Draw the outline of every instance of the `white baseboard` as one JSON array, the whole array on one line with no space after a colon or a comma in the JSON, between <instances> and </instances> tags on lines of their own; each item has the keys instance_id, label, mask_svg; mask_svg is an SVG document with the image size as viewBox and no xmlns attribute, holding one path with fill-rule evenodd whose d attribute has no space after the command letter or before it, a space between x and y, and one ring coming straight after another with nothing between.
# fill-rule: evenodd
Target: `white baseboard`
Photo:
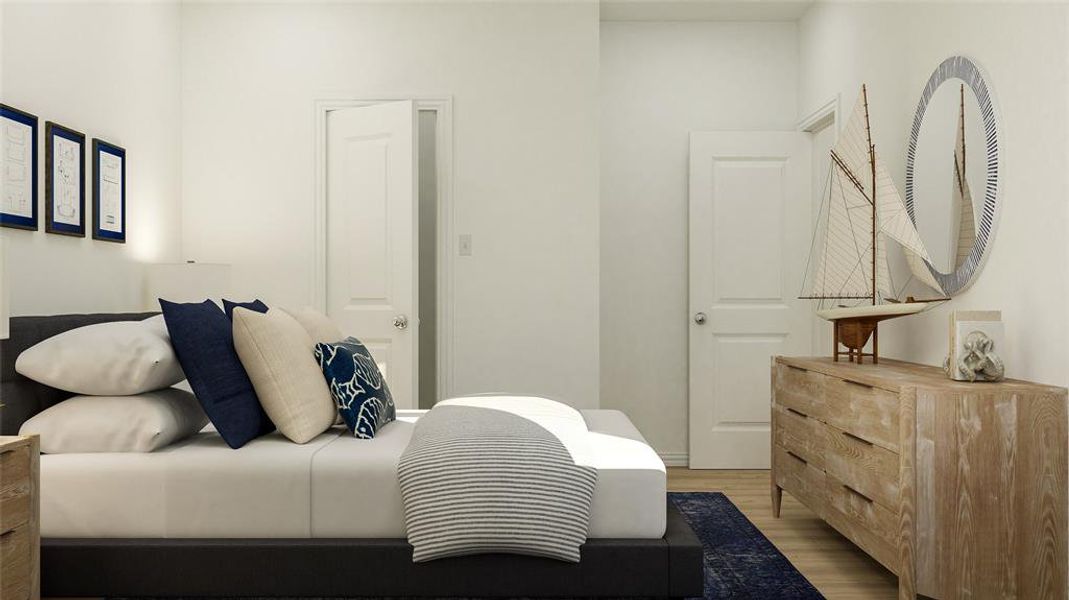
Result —
<instances>
[{"instance_id":1,"label":"white baseboard","mask_svg":"<svg viewBox=\"0 0 1069 600\"><path fill-rule=\"evenodd\" d=\"M689 464L689 456L687 452L659 452L658 454L667 467L687 467Z\"/></svg>"}]
</instances>

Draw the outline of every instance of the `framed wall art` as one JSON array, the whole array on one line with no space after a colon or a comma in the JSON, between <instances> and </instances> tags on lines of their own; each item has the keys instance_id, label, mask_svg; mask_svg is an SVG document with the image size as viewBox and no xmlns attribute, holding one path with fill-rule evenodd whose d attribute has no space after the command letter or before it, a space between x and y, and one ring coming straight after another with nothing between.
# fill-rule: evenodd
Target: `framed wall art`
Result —
<instances>
[{"instance_id":1,"label":"framed wall art","mask_svg":"<svg viewBox=\"0 0 1069 600\"><path fill-rule=\"evenodd\" d=\"M38 117L6 105L0 104L0 162L0 210L0 226L32 230L38 230L38 160L37 145Z\"/></svg>"},{"instance_id":2,"label":"framed wall art","mask_svg":"<svg viewBox=\"0 0 1069 600\"><path fill-rule=\"evenodd\" d=\"M46 221L45 228L46 232L81 237L85 237L85 178L83 172L85 161L85 135L74 130L49 121L45 127L46 180L45 209Z\"/></svg>"},{"instance_id":3,"label":"framed wall art","mask_svg":"<svg viewBox=\"0 0 1069 600\"><path fill-rule=\"evenodd\" d=\"M92 235L94 239L122 243L126 241L126 188L126 150L118 146L96 138L92 139L93 202L93 231Z\"/></svg>"}]
</instances>

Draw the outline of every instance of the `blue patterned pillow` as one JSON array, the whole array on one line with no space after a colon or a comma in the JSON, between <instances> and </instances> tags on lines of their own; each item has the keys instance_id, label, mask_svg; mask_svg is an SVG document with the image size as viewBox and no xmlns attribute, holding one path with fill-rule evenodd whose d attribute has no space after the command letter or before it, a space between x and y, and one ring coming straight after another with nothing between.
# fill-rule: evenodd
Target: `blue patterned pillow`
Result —
<instances>
[{"instance_id":1,"label":"blue patterned pillow","mask_svg":"<svg viewBox=\"0 0 1069 600\"><path fill-rule=\"evenodd\" d=\"M377 431L386 424L396 419L395 405L387 384L369 351L358 339L350 337L343 341L332 343L318 343L315 348L315 356L323 372L332 396L345 423L357 438L373 439Z\"/></svg>"}]
</instances>

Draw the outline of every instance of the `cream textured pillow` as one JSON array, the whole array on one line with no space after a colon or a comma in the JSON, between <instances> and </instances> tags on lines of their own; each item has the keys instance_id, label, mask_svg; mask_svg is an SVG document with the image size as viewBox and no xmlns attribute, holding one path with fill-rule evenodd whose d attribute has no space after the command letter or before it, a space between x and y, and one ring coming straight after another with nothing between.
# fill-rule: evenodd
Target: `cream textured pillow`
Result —
<instances>
[{"instance_id":1,"label":"cream textured pillow","mask_svg":"<svg viewBox=\"0 0 1069 600\"><path fill-rule=\"evenodd\" d=\"M314 357L314 341L295 318L280 310L270 310L266 313L260 313L237 307L233 313L233 335L235 348L265 411L281 433L296 443L306 443L326 430L334 423L336 410L324 377Z\"/></svg>"},{"instance_id":2,"label":"cream textured pillow","mask_svg":"<svg viewBox=\"0 0 1069 600\"><path fill-rule=\"evenodd\" d=\"M16 360L16 371L29 378L49 386L77 394L113 396L131 395L166 388L186 379L172 347L162 315L142 321L112 322L90 325L70 330L44 340L21 353Z\"/></svg>"},{"instance_id":3,"label":"cream textured pillow","mask_svg":"<svg viewBox=\"0 0 1069 600\"><path fill-rule=\"evenodd\" d=\"M133 396L77 396L63 401L41 412L25 422L19 430L19 435L40 434L42 452L50 454L112 452L151 452L197 433L209 422L194 394L178 389L170 388Z\"/></svg>"},{"instance_id":4,"label":"cream textured pillow","mask_svg":"<svg viewBox=\"0 0 1069 600\"><path fill-rule=\"evenodd\" d=\"M309 306L296 309L286 308L281 308L302 325L314 342L332 343L340 341L345 338L340 329L324 314Z\"/></svg>"}]
</instances>

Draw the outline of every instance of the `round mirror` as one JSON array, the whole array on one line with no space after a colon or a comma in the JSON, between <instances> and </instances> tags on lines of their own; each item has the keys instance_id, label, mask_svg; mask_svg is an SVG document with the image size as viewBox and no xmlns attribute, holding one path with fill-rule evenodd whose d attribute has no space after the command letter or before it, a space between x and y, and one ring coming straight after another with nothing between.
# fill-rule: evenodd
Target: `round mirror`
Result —
<instances>
[{"instance_id":1,"label":"round mirror","mask_svg":"<svg viewBox=\"0 0 1069 600\"><path fill-rule=\"evenodd\" d=\"M981 267L993 235L998 206L999 131L991 93L979 68L967 58L956 56L945 60L930 77L920 98L912 126L907 155L905 199L909 214L926 247L931 260L927 266L948 296L965 289L973 280Z\"/></svg>"}]
</instances>

